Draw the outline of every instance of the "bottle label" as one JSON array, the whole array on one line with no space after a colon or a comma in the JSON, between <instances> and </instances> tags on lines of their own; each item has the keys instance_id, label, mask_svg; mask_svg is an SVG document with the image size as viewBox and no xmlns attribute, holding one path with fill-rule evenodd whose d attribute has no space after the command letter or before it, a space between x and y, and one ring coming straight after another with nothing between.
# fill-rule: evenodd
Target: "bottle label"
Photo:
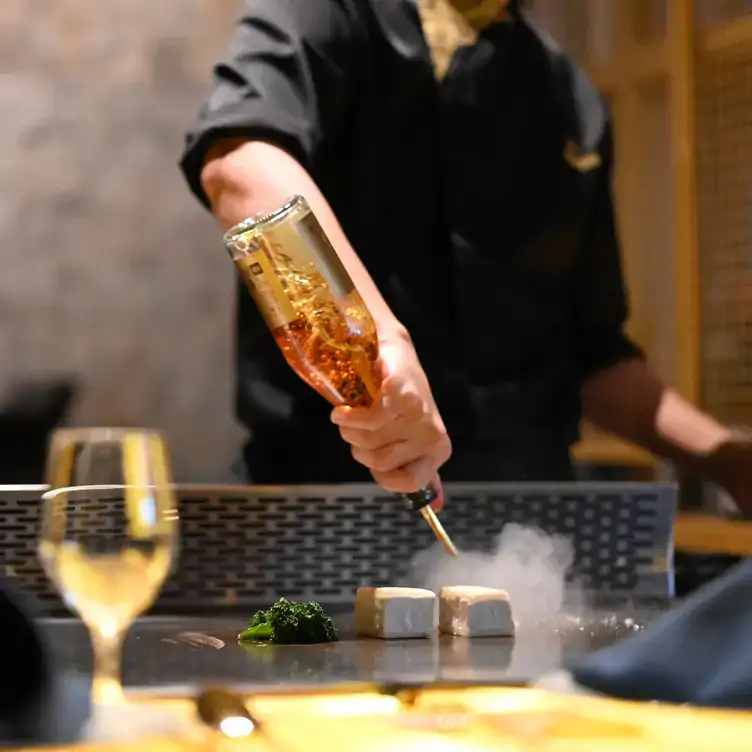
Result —
<instances>
[{"instance_id":1,"label":"bottle label","mask_svg":"<svg viewBox=\"0 0 752 752\"><path fill-rule=\"evenodd\" d=\"M259 310L263 316L269 328L273 330L288 325L298 317L297 312L285 291L275 271L266 254L262 249L238 258L235 262L236 266Z\"/></svg>"}]
</instances>

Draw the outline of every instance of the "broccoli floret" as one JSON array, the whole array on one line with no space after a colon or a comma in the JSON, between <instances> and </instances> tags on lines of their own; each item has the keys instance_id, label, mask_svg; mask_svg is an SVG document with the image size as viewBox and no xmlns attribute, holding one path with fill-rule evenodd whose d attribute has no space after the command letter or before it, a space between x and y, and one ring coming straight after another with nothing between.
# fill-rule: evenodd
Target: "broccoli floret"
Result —
<instances>
[{"instance_id":1,"label":"broccoli floret","mask_svg":"<svg viewBox=\"0 0 752 752\"><path fill-rule=\"evenodd\" d=\"M269 640L281 644L311 644L338 641L338 634L333 622L318 603L312 602L300 604L282 598L267 611L258 611L249 624L249 628L240 633L238 640Z\"/></svg>"},{"instance_id":2,"label":"broccoli floret","mask_svg":"<svg viewBox=\"0 0 752 752\"><path fill-rule=\"evenodd\" d=\"M249 622L249 627L238 635L239 641L266 641L271 639L273 632L271 624L269 622L268 613L264 611L258 611Z\"/></svg>"},{"instance_id":3,"label":"broccoli floret","mask_svg":"<svg viewBox=\"0 0 752 752\"><path fill-rule=\"evenodd\" d=\"M237 638L241 641L264 641L272 639L273 630L270 624L258 624L248 628L240 633Z\"/></svg>"},{"instance_id":4,"label":"broccoli floret","mask_svg":"<svg viewBox=\"0 0 752 752\"><path fill-rule=\"evenodd\" d=\"M268 624L268 613L260 609L254 616L249 623L249 627L254 627L266 624Z\"/></svg>"}]
</instances>

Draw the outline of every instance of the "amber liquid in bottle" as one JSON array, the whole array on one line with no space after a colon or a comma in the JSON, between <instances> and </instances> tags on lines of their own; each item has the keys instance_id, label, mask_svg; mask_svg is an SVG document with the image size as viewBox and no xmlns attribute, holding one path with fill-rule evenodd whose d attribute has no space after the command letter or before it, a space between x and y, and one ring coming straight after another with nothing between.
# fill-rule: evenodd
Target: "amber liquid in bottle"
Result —
<instances>
[{"instance_id":1,"label":"amber liquid in bottle","mask_svg":"<svg viewBox=\"0 0 752 752\"><path fill-rule=\"evenodd\" d=\"M272 330L272 334L288 363L298 375L302 379L332 404L369 407L380 387L381 380L378 365L378 346L375 336L363 333L351 325L347 318L333 316L325 326L318 326L303 316L288 324L279 326Z\"/></svg>"},{"instance_id":2,"label":"amber liquid in bottle","mask_svg":"<svg viewBox=\"0 0 752 752\"><path fill-rule=\"evenodd\" d=\"M333 405L369 407L380 389L382 377L379 366L378 340L375 323L366 305L304 199L296 197L274 213L249 219L228 231L223 241L285 358L296 374ZM413 507L420 510L447 547L451 543L428 506L437 495L432 485L407 496Z\"/></svg>"},{"instance_id":3,"label":"amber liquid in bottle","mask_svg":"<svg viewBox=\"0 0 752 752\"><path fill-rule=\"evenodd\" d=\"M288 363L301 378L333 405L370 406L380 387L378 344L375 324L365 304L305 202L299 198L291 201L277 213L243 223L226 241L238 269Z\"/></svg>"}]
</instances>

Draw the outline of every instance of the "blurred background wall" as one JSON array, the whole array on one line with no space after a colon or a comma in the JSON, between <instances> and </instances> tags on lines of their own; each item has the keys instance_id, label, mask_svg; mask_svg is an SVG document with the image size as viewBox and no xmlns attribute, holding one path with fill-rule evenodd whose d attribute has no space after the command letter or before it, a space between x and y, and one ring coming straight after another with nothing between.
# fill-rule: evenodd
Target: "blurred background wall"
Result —
<instances>
[{"instance_id":1,"label":"blurred background wall","mask_svg":"<svg viewBox=\"0 0 752 752\"><path fill-rule=\"evenodd\" d=\"M176 167L184 130L207 86L213 60L226 46L241 2L220 0L54 0L1 0L0 13L0 236L3 245L0 278L0 394L19 381L74 374L81 381L71 421L78 424L155 425L168 431L179 480L223 480L240 441L232 414L231 342L234 271L223 250L218 229L187 192Z\"/></svg>"},{"instance_id":2,"label":"blurred background wall","mask_svg":"<svg viewBox=\"0 0 752 752\"><path fill-rule=\"evenodd\" d=\"M3 262L0 277L0 395L17 382L57 375L77 375L81 386L70 421L77 424L155 425L168 432L179 480L225 480L241 436L232 416L232 338L233 270L222 249L218 229L188 194L175 167L184 129L206 88L213 60L225 48L242 0L55 0L3 0L0 4L0 228ZM612 104L617 134L617 198L633 312L630 327L664 376L727 422L752 424L752 3L747 0L551 0L528 1L538 22L583 62ZM588 431L578 453L583 462L650 468L650 460L635 449Z\"/></svg>"}]
</instances>

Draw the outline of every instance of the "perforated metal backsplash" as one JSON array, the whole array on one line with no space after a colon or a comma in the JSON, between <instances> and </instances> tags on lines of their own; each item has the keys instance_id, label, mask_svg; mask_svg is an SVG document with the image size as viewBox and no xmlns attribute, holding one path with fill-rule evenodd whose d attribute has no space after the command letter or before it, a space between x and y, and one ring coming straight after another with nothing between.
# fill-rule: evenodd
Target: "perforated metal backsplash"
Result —
<instances>
[{"instance_id":1,"label":"perforated metal backsplash","mask_svg":"<svg viewBox=\"0 0 752 752\"><path fill-rule=\"evenodd\" d=\"M403 502L372 486L272 488L180 487L181 547L179 566L163 590L158 604L161 608L202 609L217 606L258 606L284 596L296 599L314 599L326 604L350 603L358 586L406 584L409 580L409 563L416 553L436 543L422 518L406 509ZM577 483L552 485L548 484L448 485L446 507L441 516L447 530L461 550L488 549L506 523L514 522L569 536L575 551L573 574L590 591L639 596L664 596L672 592L672 536L677 494L672 485ZM36 552L40 487L0 488L0 544L5 572L48 603L60 605L38 562Z\"/></svg>"}]
</instances>

